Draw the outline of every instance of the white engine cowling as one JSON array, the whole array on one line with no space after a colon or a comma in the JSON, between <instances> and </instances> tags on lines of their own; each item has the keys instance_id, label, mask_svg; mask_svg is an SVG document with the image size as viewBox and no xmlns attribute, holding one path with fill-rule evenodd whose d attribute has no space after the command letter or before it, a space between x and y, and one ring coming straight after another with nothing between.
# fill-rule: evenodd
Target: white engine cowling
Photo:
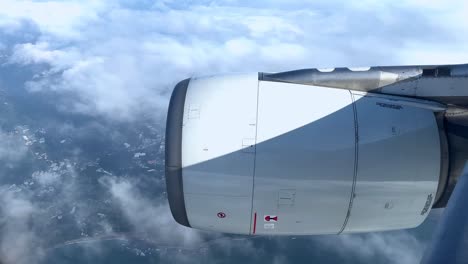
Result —
<instances>
[{"instance_id":1,"label":"white engine cowling","mask_svg":"<svg viewBox=\"0 0 468 264\"><path fill-rule=\"evenodd\" d=\"M169 108L166 138L166 177L169 201L174 218L181 224L195 228L241 234L332 234L400 229L418 226L426 217L434 201L440 176L441 152L438 128L434 113L435 106L425 101L356 92L348 90L280 82L261 81L256 73L191 79L183 81L175 87Z\"/></svg>"}]
</instances>

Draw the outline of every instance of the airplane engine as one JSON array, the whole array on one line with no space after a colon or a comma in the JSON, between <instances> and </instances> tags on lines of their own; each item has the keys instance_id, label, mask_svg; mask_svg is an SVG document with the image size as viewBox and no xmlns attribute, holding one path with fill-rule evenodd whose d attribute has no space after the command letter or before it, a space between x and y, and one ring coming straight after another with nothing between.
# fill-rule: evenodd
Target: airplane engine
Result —
<instances>
[{"instance_id":1,"label":"airplane engine","mask_svg":"<svg viewBox=\"0 0 468 264\"><path fill-rule=\"evenodd\" d=\"M166 131L166 179L168 198L173 217L178 223L193 228L238 234L265 235L293 235L333 234L390 230L416 227L426 218L436 198L442 166L441 143L436 113L443 110L440 105L424 100L354 91L348 89L261 80L258 73L186 79L176 85L170 101Z\"/></svg>"}]
</instances>

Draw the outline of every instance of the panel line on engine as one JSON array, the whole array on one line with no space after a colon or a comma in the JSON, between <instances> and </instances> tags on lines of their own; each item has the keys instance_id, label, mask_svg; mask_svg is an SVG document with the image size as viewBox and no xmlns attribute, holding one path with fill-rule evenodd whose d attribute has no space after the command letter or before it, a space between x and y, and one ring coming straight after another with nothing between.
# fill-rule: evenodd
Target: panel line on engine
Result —
<instances>
[{"instance_id":1,"label":"panel line on engine","mask_svg":"<svg viewBox=\"0 0 468 264\"><path fill-rule=\"evenodd\" d=\"M355 191L357 178L358 168L358 164L359 142L359 132L358 121L357 108L356 106L354 94L350 91L349 90L352 101L353 111L354 115L355 133L355 158L354 167L353 180L351 192L349 205L345 220L341 229L337 234L341 234L344 230L345 229L351 214L351 212L355 195Z\"/></svg>"},{"instance_id":2,"label":"panel line on engine","mask_svg":"<svg viewBox=\"0 0 468 264\"><path fill-rule=\"evenodd\" d=\"M256 163L257 138L258 124L258 115L259 101L259 97L260 81L258 81L257 84L257 96L256 117L256 125L255 130L254 147L253 152L254 156L253 165L252 188L251 212L250 217L250 231L252 234L252 218L254 202L255 181ZM256 212L255 214L255 218L254 229L253 233L255 234L256 222Z\"/></svg>"}]
</instances>

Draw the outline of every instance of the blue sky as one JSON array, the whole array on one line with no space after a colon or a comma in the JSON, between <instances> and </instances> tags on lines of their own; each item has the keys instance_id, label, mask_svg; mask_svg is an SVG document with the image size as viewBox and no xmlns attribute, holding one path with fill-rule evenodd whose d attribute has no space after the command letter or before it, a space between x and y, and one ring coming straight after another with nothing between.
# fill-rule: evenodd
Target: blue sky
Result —
<instances>
[{"instance_id":1,"label":"blue sky","mask_svg":"<svg viewBox=\"0 0 468 264\"><path fill-rule=\"evenodd\" d=\"M55 104L60 111L102 118L111 122L133 122L143 115L152 115L158 123L164 119L171 89L179 80L195 75L206 75L230 72L264 71L271 72L316 67L468 63L468 2L464 1L407 0L399 1L364 0L360 1L262 1L143 1L138 6L132 1L24 1L2 0L0 4L0 64L3 70L13 67L26 67L23 86L30 94L53 93L58 95ZM378 254L388 261L398 263L413 263L420 258L424 244L409 233L402 231L394 233L380 233L357 237L321 238L320 242L324 248L335 248L339 254L355 253L365 259ZM160 234L188 243L199 243L200 233L176 225L166 206L154 206L137 192L130 182L109 180L108 187L113 196L124 205L124 213L132 223L146 230L158 229ZM10 195L0 195L0 200L7 205L9 218L17 222L39 209L28 199L17 199ZM32 231L22 225L21 248L34 256L38 239ZM5 246L6 235L0 238L0 256L14 262L23 262L22 253ZM5 150L0 144L0 159L13 160L17 158L10 155L12 146ZM0 133L1 141L9 141L9 137ZM159 215L152 221L146 221L152 215ZM279 253L278 264L285 258ZM250 243L243 245L248 252ZM7 84L0 81L0 89Z\"/></svg>"}]
</instances>

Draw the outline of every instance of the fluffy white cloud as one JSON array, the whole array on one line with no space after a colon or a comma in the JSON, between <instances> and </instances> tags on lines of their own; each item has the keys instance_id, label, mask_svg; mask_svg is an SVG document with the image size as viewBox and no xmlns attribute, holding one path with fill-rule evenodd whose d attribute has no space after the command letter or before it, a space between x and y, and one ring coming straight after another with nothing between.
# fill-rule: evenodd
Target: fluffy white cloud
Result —
<instances>
[{"instance_id":1,"label":"fluffy white cloud","mask_svg":"<svg viewBox=\"0 0 468 264\"><path fill-rule=\"evenodd\" d=\"M10 27L15 24L15 21L23 19L31 20L39 26L41 30L52 34L56 34L68 37L79 37L79 31L75 31L75 26L79 25L82 21L95 18L100 7L100 4L96 1L72 1L68 2L58 1L35 1L23 0L19 1L11 0L3 0L0 4L0 25L5 24Z\"/></svg>"},{"instance_id":2,"label":"fluffy white cloud","mask_svg":"<svg viewBox=\"0 0 468 264\"><path fill-rule=\"evenodd\" d=\"M33 218L34 214L37 213L36 209L27 197L25 197L9 189L1 188L0 192L0 260L4 263L20 263L18 264L37 263L44 254L44 250L41 245L41 240L30 226L30 222Z\"/></svg>"},{"instance_id":3,"label":"fluffy white cloud","mask_svg":"<svg viewBox=\"0 0 468 264\"><path fill-rule=\"evenodd\" d=\"M157 201L151 201L146 198L141 196L138 191L130 181L111 177L104 177L100 179L101 183L108 187L113 198L119 203L124 214L137 231L141 235L154 240L162 244L174 244L182 247L187 246L196 247L201 241L200 231L184 227L174 222L166 203L162 204L153 204Z\"/></svg>"},{"instance_id":4,"label":"fluffy white cloud","mask_svg":"<svg viewBox=\"0 0 468 264\"><path fill-rule=\"evenodd\" d=\"M32 179L39 183L39 184L44 185L44 186L53 184L59 181L61 175L58 173L54 171L37 171L32 174Z\"/></svg>"},{"instance_id":5,"label":"fluffy white cloud","mask_svg":"<svg viewBox=\"0 0 468 264\"><path fill-rule=\"evenodd\" d=\"M2 162L3 166L8 167L12 166L15 162L19 161L25 157L27 152L27 149L24 142L23 138L19 135L12 133L7 133L0 130L0 162Z\"/></svg>"},{"instance_id":6,"label":"fluffy white cloud","mask_svg":"<svg viewBox=\"0 0 468 264\"><path fill-rule=\"evenodd\" d=\"M361 235L344 235L337 238L326 238L321 241L323 245L333 249L344 257L348 256L356 257L364 262L371 262L377 260L382 263L395 263L406 264L419 263L423 253L424 248L424 244L407 231L398 231L396 232L373 233Z\"/></svg>"}]
</instances>

